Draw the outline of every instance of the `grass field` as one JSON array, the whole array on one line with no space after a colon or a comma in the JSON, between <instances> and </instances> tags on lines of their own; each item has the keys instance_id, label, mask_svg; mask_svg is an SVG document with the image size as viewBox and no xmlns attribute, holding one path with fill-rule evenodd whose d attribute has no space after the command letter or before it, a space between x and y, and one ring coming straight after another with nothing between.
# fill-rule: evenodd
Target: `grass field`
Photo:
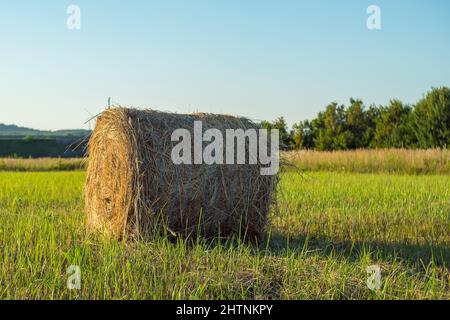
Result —
<instances>
[{"instance_id":1,"label":"grass field","mask_svg":"<svg viewBox=\"0 0 450 320\"><path fill-rule=\"evenodd\" d=\"M378 150L363 150L324 152L314 151L297 151L283 152L282 157L298 167L302 171L354 172L357 173L374 173L419 174L450 174L450 150L431 149L425 150L384 149ZM0 158L0 171L57 171L80 170L85 169L87 165L87 159L73 158L44 158L34 159L12 158Z\"/></svg>"},{"instance_id":2,"label":"grass field","mask_svg":"<svg viewBox=\"0 0 450 320\"><path fill-rule=\"evenodd\" d=\"M424 298L450 299L450 175L413 175L312 172L300 174L287 172L282 175L280 188L278 213L271 219L270 238L258 247L233 241L179 241L174 243L163 237L150 243L136 242L123 243L87 236L84 225L82 189L85 173L81 171L67 172L0 172L0 299L86 299L90 298L99 299L213 299L403 299ZM77 264L81 269L82 281L81 290L67 290L67 267ZM376 265L381 268L381 289L372 291L367 286L367 266Z\"/></svg>"},{"instance_id":3,"label":"grass field","mask_svg":"<svg viewBox=\"0 0 450 320\"><path fill-rule=\"evenodd\" d=\"M331 152L309 151L295 151L284 153L285 157L292 163L298 166L301 170L308 171L352 172L363 173L378 173L417 174L450 174L450 150L433 149L425 150L390 149L368 150L335 151Z\"/></svg>"},{"instance_id":4,"label":"grass field","mask_svg":"<svg viewBox=\"0 0 450 320\"><path fill-rule=\"evenodd\" d=\"M0 171L24 171L28 172L33 171L67 171L80 170L85 169L88 160L81 158L25 158L27 159L19 158L0 158Z\"/></svg>"}]
</instances>

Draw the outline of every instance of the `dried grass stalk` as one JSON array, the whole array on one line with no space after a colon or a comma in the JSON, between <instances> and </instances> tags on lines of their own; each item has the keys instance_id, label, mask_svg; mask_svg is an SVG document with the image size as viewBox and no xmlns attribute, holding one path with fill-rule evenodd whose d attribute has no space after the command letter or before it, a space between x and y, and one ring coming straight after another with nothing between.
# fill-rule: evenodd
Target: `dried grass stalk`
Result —
<instances>
[{"instance_id":1,"label":"dried grass stalk","mask_svg":"<svg viewBox=\"0 0 450 320\"><path fill-rule=\"evenodd\" d=\"M122 108L113 108L105 111L98 118L88 146L89 160L85 190L85 196L88 227L92 230L100 230L115 237L122 238L136 237L145 239L166 230L185 236L201 235L208 238L235 234L247 240L259 240L263 238L269 210L275 199L277 176L260 176L260 165L204 165L174 165L171 159L171 150L176 143L171 141L171 135L174 130L180 128L188 129L193 137L194 120L202 120L204 130L211 128L220 129L225 138L225 129L239 129L259 128L256 124L249 120L225 115L199 114L186 115Z\"/></svg>"}]
</instances>

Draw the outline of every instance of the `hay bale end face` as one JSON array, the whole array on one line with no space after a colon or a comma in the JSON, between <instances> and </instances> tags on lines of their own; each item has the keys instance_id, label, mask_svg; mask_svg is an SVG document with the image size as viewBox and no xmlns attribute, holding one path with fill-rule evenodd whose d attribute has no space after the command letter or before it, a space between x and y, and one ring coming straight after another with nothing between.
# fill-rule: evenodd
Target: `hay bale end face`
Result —
<instances>
[{"instance_id":1,"label":"hay bale end face","mask_svg":"<svg viewBox=\"0 0 450 320\"><path fill-rule=\"evenodd\" d=\"M207 238L236 235L251 241L263 239L269 210L275 199L277 176L264 176L260 174L261 164L212 164L174 164L171 157L172 148L178 143L170 141L173 131L180 128L193 132L194 121L202 121L204 131L210 128L218 129L225 134L225 129L258 129L257 125L249 120L225 115L199 114L186 115L122 108L113 108L105 111L97 119L96 126L91 136L88 147L89 160L85 190L87 221L90 230L99 230L118 238L147 238L166 231L186 236L200 235Z\"/></svg>"}]
</instances>

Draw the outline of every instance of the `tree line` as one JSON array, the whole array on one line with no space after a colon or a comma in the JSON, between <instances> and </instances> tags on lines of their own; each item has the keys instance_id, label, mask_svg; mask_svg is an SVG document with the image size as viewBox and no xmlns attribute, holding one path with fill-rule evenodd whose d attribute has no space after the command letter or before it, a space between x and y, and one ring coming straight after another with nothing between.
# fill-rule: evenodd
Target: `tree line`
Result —
<instances>
[{"instance_id":1,"label":"tree line","mask_svg":"<svg viewBox=\"0 0 450 320\"><path fill-rule=\"evenodd\" d=\"M280 139L283 149L311 149L324 151L358 149L363 148L408 148L412 149L441 148L450 148L450 88L446 87L432 88L416 105L409 105L395 99L385 106L378 106L372 105L367 108L360 99L350 99L348 107L334 102L330 104L312 120L306 120L295 123L290 130L285 120L282 116L273 122L263 121L262 126L267 129L279 129Z\"/></svg>"}]
</instances>

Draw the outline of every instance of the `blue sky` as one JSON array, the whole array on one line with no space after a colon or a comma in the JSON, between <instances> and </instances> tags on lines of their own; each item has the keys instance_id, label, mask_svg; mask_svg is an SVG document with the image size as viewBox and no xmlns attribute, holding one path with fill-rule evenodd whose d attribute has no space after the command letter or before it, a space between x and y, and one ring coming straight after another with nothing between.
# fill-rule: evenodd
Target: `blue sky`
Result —
<instances>
[{"instance_id":1,"label":"blue sky","mask_svg":"<svg viewBox=\"0 0 450 320\"><path fill-rule=\"evenodd\" d=\"M198 111L237 114L256 119L272 119L282 115L291 123L312 117L332 101L346 103L350 97L361 98L367 104L384 104L394 97L412 104L433 86L450 86L450 0L425 0L267 1L260 0L138 1L10 1L0 0L0 123L10 123L43 129L80 128L89 117L103 110L109 95L120 104L180 112ZM367 7L373 4L380 6L382 29L371 31L366 28ZM67 7L73 3L81 8L81 30L66 29Z\"/></svg>"}]
</instances>

